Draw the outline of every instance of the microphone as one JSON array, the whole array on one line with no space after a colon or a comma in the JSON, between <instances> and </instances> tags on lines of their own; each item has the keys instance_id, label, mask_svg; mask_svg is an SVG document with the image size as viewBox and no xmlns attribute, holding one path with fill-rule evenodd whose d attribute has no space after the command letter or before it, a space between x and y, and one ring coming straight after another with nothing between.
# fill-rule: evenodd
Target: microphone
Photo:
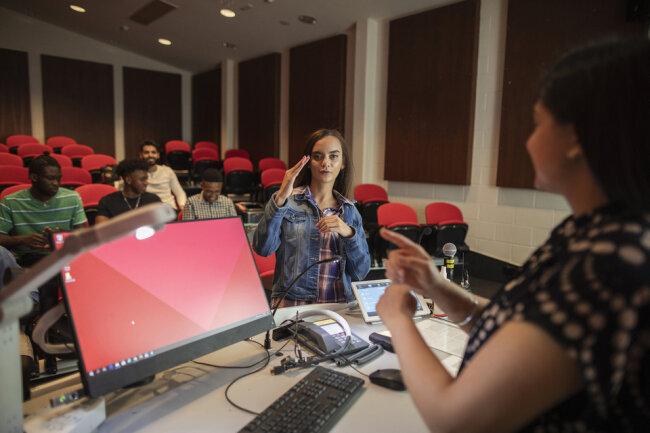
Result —
<instances>
[{"instance_id":1,"label":"microphone","mask_svg":"<svg viewBox=\"0 0 650 433\"><path fill-rule=\"evenodd\" d=\"M321 260L317 261L313 263L303 270L298 276L293 279L287 288L280 295L275 305L272 310L272 316L274 317L277 310L279 306L282 302L288 293L294 285L308 270L317 265L337 261L341 259L341 255L332 255L334 256ZM267 330L264 343L264 348L268 350L270 347L270 330Z\"/></svg>"},{"instance_id":2,"label":"microphone","mask_svg":"<svg viewBox=\"0 0 650 433\"><path fill-rule=\"evenodd\" d=\"M444 260L446 271L447 278L451 281L453 281L454 266L455 262L454 258L457 252L456 246L452 243L444 243L442 250L444 256L445 256Z\"/></svg>"}]
</instances>

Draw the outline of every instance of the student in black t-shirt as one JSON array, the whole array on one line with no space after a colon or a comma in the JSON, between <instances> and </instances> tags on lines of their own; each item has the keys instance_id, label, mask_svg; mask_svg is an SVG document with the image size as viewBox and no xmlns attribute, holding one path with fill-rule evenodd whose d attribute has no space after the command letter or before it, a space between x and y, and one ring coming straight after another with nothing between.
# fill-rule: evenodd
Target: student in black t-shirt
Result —
<instances>
[{"instance_id":1,"label":"student in black t-shirt","mask_svg":"<svg viewBox=\"0 0 650 433\"><path fill-rule=\"evenodd\" d=\"M123 213L154 202L161 202L160 198L156 195L145 191L148 183L147 164L144 160L132 158L121 161L116 168L116 174L123 179L123 190L107 195L101 199L98 205L98 212L95 221L96 224Z\"/></svg>"}]
</instances>

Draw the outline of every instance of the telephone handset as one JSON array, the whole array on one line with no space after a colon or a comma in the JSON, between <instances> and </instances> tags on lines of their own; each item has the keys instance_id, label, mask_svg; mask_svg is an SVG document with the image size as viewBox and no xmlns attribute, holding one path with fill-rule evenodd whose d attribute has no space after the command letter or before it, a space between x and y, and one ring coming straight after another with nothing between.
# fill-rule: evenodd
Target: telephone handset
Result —
<instances>
[{"instance_id":1,"label":"telephone handset","mask_svg":"<svg viewBox=\"0 0 650 433\"><path fill-rule=\"evenodd\" d=\"M335 351L341 348L345 341L346 337L345 332L341 326L336 321L331 318L311 322L300 322L292 326L291 333L295 332L299 342L317 354L324 355ZM351 354L366 348L370 345L355 334L351 334L351 341L346 353Z\"/></svg>"}]
</instances>

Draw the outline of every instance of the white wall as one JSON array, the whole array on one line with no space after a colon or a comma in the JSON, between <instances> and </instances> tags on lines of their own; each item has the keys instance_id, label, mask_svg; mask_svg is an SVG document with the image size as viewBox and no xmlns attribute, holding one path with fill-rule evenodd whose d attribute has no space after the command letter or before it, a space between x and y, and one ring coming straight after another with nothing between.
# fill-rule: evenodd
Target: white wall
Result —
<instances>
[{"instance_id":1,"label":"white wall","mask_svg":"<svg viewBox=\"0 0 650 433\"><path fill-rule=\"evenodd\" d=\"M561 196L539 191L496 187L496 178L505 41L507 0L481 0L479 44L471 184L467 186L383 181L384 163L387 67L388 51L388 20L377 23L371 20L356 24L357 52L355 78L353 153L355 157L356 183L374 183L387 186L390 200L407 204L415 209L421 222L425 221L425 205L435 201L451 202L461 209L470 227L467 242L473 250L515 263L523 263L530 253L548 237L551 229L569 214L568 204Z\"/></svg>"},{"instance_id":2,"label":"white wall","mask_svg":"<svg viewBox=\"0 0 650 433\"><path fill-rule=\"evenodd\" d=\"M42 86L40 56L43 54L81 60L97 62L113 65L114 86L115 148L116 160L124 159L124 112L122 66L182 74L182 139L188 142L191 138L191 73L131 52L98 41L10 10L0 7L0 47L15 50L28 52L32 125L32 134L41 141L45 139L43 115Z\"/></svg>"}]
</instances>

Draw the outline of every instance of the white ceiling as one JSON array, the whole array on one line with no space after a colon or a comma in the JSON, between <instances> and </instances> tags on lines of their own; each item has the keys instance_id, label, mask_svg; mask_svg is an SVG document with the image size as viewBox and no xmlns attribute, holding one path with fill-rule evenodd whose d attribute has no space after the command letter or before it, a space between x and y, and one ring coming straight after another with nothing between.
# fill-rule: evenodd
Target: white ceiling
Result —
<instances>
[{"instance_id":1,"label":"white ceiling","mask_svg":"<svg viewBox=\"0 0 650 433\"><path fill-rule=\"evenodd\" d=\"M457 1L455 0L271 0L164 0L178 7L146 27L128 18L151 0L0 0L0 5L38 19L192 72L198 72L210 69L225 59L244 60L345 32L357 21L367 18L382 19L400 17ZM238 14L233 18L225 18L218 13L225 3ZM297 19L300 14L316 17L317 23L313 25L304 24ZM86 13L76 13L69 8L70 3L85 7ZM162 46L157 41L159 37L172 40L172 46ZM223 48L224 41L237 45L235 50ZM247 5L253 6L245 12L239 9ZM285 21L290 25L282 25L279 21ZM128 30L121 29L126 25Z\"/></svg>"}]
</instances>

